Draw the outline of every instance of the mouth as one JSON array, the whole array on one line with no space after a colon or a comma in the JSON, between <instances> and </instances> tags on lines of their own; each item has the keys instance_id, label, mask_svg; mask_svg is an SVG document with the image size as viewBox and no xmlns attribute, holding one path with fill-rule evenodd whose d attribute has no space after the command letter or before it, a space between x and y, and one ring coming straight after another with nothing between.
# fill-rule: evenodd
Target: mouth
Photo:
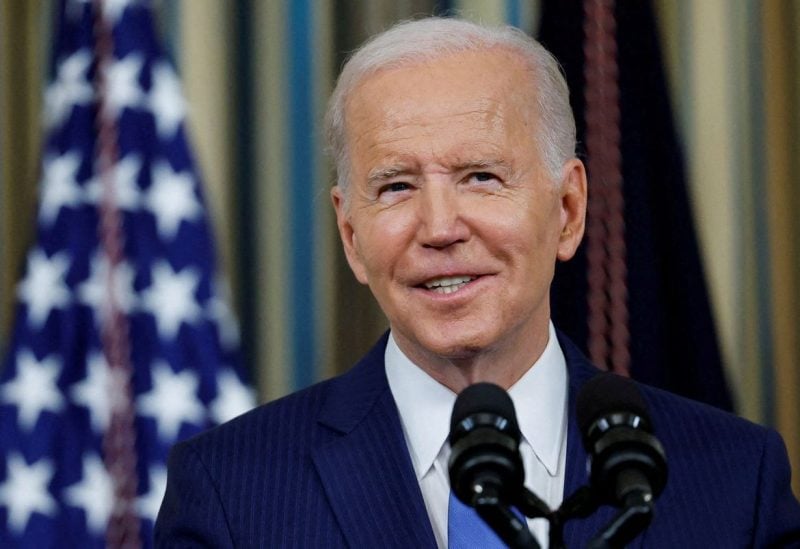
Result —
<instances>
[{"instance_id":1,"label":"mouth","mask_svg":"<svg viewBox=\"0 0 800 549\"><path fill-rule=\"evenodd\" d=\"M430 291L440 294L451 294L461 289L478 277L474 276L446 276L432 279L424 282L421 286Z\"/></svg>"}]
</instances>

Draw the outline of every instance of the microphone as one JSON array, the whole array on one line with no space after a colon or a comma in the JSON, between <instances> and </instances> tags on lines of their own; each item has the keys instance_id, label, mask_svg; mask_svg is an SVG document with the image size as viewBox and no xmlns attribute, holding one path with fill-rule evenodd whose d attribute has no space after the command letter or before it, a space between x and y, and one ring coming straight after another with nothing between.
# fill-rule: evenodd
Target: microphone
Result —
<instances>
[{"instance_id":1,"label":"microphone","mask_svg":"<svg viewBox=\"0 0 800 549\"><path fill-rule=\"evenodd\" d=\"M476 487L488 485L497 491L497 496L508 502L524 482L524 470L519 450L521 436L513 404L508 394L499 386L489 383L478 383L468 387L460 393L455 402L451 418L450 435L451 453L449 461L449 469L451 488L460 500L473 507L476 498L480 495L480 490L476 491Z\"/></svg>"},{"instance_id":2,"label":"microphone","mask_svg":"<svg viewBox=\"0 0 800 549\"><path fill-rule=\"evenodd\" d=\"M510 508L521 500L524 488L524 469L519 450L521 436L513 403L505 390L491 383L478 383L468 387L459 394L453 408L449 438L451 447L451 453L448 464L451 488L455 495L468 506L474 507L479 515L509 547L539 547L525 523Z\"/></svg>"},{"instance_id":3,"label":"microphone","mask_svg":"<svg viewBox=\"0 0 800 549\"><path fill-rule=\"evenodd\" d=\"M652 518L653 500L663 491L667 478L667 461L662 445L652 433L652 422L645 402L636 384L629 379L608 373L596 376L584 385L577 398L577 420L589 458L591 488L602 502L623 508L623 513L608 526L594 547L615 547L624 545L645 528Z\"/></svg>"}]
</instances>

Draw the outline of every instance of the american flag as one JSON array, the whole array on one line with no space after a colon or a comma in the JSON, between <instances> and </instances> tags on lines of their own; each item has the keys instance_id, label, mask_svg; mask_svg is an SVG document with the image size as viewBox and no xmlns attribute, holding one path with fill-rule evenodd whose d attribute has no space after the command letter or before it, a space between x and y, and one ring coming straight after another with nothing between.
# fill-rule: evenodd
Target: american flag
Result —
<instances>
[{"instance_id":1,"label":"american flag","mask_svg":"<svg viewBox=\"0 0 800 549\"><path fill-rule=\"evenodd\" d=\"M211 232L184 127L186 107L175 72L158 43L150 4L145 0L61 0L55 44L55 75L45 94L45 124L36 241L28 255L25 273L18 287L15 323L0 376L0 547L131 547L152 545L152 527L166 484L165 459L173 443L232 417L254 405L253 393L243 384L237 360L238 334L221 282L216 276Z\"/></svg>"}]
</instances>

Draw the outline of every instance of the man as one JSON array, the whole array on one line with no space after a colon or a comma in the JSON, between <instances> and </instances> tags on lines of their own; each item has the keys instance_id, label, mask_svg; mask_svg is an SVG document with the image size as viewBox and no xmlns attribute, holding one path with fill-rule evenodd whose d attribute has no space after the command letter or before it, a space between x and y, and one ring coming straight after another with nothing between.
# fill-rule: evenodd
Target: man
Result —
<instances>
[{"instance_id":1,"label":"man","mask_svg":"<svg viewBox=\"0 0 800 549\"><path fill-rule=\"evenodd\" d=\"M369 286L389 321L391 330L349 373L260 408L177 447L171 457L167 492L157 523L156 542L163 546L207 545L217 547L446 547L459 541L453 513L465 513L450 499L447 473L449 416L457 393L474 382L491 381L510 391L519 418L527 486L554 508L586 481L586 458L573 415L576 390L597 371L550 323L549 289L556 260L571 259L583 235L587 187L584 165L574 157L575 131L566 87L556 62L539 44L513 29L489 29L457 20L431 19L397 25L365 45L343 68L327 116L339 179L332 196L345 253L357 280ZM728 547L787 545L800 537L800 507L790 491L788 461L781 439L772 431L659 391L642 388L670 464L670 478L656 505L655 520L633 545L651 547L703 546ZM584 546L615 514L606 506L587 519L566 524L566 546ZM528 521L541 544L546 543L547 525L541 519Z\"/></svg>"}]
</instances>

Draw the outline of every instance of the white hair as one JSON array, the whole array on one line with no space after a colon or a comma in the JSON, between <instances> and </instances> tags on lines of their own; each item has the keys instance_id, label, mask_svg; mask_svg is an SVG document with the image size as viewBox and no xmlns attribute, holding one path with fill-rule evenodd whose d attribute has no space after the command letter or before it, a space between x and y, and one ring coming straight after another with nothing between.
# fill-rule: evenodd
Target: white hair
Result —
<instances>
[{"instance_id":1,"label":"white hair","mask_svg":"<svg viewBox=\"0 0 800 549\"><path fill-rule=\"evenodd\" d=\"M346 108L348 99L357 86L367 77L383 69L391 69L434 60L450 54L493 48L503 48L517 54L530 69L540 124L534 137L545 165L552 179L558 181L563 164L575 155L576 137L575 123L569 102L569 90L559 63L541 44L517 28L509 26L489 27L459 19L433 17L418 20L402 22L384 32L374 36L353 53L342 69L328 105L326 124L328 146L336 167L338 184L347 198L350 175L348 150L346 136Z\"/></svg>"}]
</instances>

